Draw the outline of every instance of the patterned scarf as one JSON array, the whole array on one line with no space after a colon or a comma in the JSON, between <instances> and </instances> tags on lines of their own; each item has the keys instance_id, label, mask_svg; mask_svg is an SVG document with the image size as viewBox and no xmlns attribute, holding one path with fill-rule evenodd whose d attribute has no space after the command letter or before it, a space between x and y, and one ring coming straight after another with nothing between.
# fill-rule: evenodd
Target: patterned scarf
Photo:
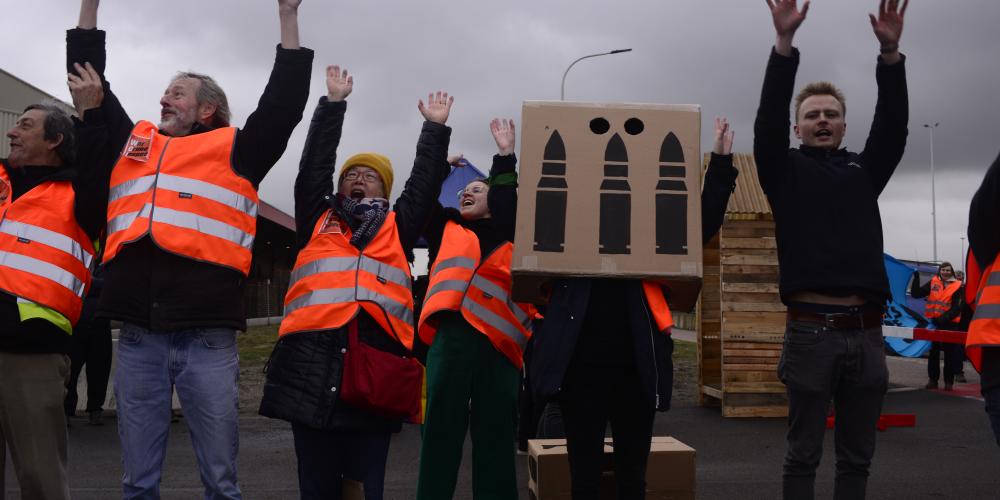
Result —
<instances>
[{"instance_id":1,"label":"patterned scarf","mask_svg":"<svg viewBox=\"0 0 1000 500\"><path fill-rule=\"evenodd\" d=\"M371 241L378 232L386 217L389 207L388 200L384 198L364 198L359 200L348 197L338 193L335 198L335 209L342 220L347 221L352 231L350 243L361 250Z\"/></svg>"}]
</instances>

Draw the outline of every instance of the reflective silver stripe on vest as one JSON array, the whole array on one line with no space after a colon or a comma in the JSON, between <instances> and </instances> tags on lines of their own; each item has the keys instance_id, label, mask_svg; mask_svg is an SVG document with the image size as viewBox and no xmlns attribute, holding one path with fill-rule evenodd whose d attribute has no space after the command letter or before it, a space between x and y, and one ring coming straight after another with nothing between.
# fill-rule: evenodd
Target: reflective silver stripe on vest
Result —
<instances>
[{"instance_id":1,"label":"reflective silver stripe on vest","mask_svg":"<svg viewBox=\"0 0 1000 500\"><path fill-rule=\"evenodd\" d=\"M458 256L436 262L433 267L433 274L449 268L463 268L473 270L477 267L476 261L467 257Z\"/></svg>"},{"instance_id":2,"label":"reflective silver stripe on vest","mask_svg":"<svg viewBox=\"0 0 1000 500\"><path fill-rule=\"evenodd\" d=\"M257 218L258 203L238 193L217 185L207 182L195 179L166 174L160 174L156 184L157 188L168 189L172 191L182 192L210 199L245 213L251 217Z\"/></svg>"},{"instance_id":3,"label":"reflective silver stripe on vest","mask_svg":"<svg viewBox=\"0 0 1000 500\"><path fill-rule=\"evenodd\" d=\"M128 229L137 218L148 218L153 206L147 202L139 211L125 213L117 216L108 221L107 230L109 236L116 232Z\"/></svg>"},{"instance_id":4,"label":"reflective silver stripe on vest","mask_svg":"<svg viewBox=\"0 0 1000 500\"><path fill-rule=\"evenodd\" d=\"M227 240L248 250L252 250L254 236L224 222L192 213L163 207L156 207L152 215L152 221L194 230L204 234Z\"/></svg>"},{"instance_id":5,"label":"reflective silver stripe on vest","mask_svg":"<svg viewBox=\"0 0 1000 500\"><path fill-rule=\"evenodd\" d=\"M299 267L292 272L290 278L289 289L293 287L299 280L311 275L328 272L339 272L353 270L357 267L357 258L353 257L329 257L315 260Z\"/></svg>"},{"instance_id":6,"label":"reflective silver stripe on vest","mask_svg":"<svg viewBox=\"0 0 1000 500\"><path fill-rule=\"evenodd\" d=\"M1000 319L1000 304L984 304L976 307L972 321L987 319Z\"/></svg>"},{"instance_id":7,"label":"reflective silver stripe on vest","mask_svg":"<svg viewBox=\"0 0 1000 500\"><path fill-rule=\"evenodd\" d=\"M438 292L447 291L453 291L465 293L469 285L468 281L460 280L444 280L437 283L429 289L425 296L428 300Z\"/></svg>"},{"instance_id":8,"label":"reflective silver stripe on vest","mask_svg":"<svg viewBox=\"0 0 1000 500\"><path fill-rule=\"evenodd\" d=\"M121 198L128 196L147 192L152 189L156 179L156 175L148 175L126 181L111 188L109 194L109 204Z\"/></svg>"},{"instance_id":9,"label":"reflective silver stripe on vest","mask_svg":"<svg viewBox=\"0 0 1000 500\"><path fill-rule=\"evenodd\" d=\"M476 316L492 327L501 332L515 342L523 350L527 339L520 329L503 318L483 306L468 298L463 301L462 307Z\"/></svg>"},{"instance_id":10,"label":"reflective silver stripe on vest","mask_svg":"<svg viewBox=\"0 0 1000 500\"><path fill-rule=\"evenodd\" d=\"M299 308L320 305L328 305L354 302L361 300L375 302L388 313L403 322L409 325L413 323L413 314L405 304L401 304L379 293L360 287L356 296L354 288L329 288L311 291L298 297L285 306L284 311L286 317Z\"/></svg>"},{"instance_id":11,"label":"reflective silver stripe on vest","mask_svg":"<svg viewBox=\"0 0 1000 500\"><path fill-rule=\"evenodd\" d=\"M405 271L363 255L359 258L353 257L333 257L318 259L298 268L291 274L289 288L302 279L308 276L321 273L350 271L359 268L409 290L411 289L411 280Z\"/></svg>"},{"instance_id":12,"label":"reflective silver stripe on vest","mask_svg":"<svg viewBox=\"0 0 1000 500\"><path fill-rule=\"evenodd\" d=\"M23 238L58 249L72 256L81 262L88 269L94 256L84 249L81 245L70 237L48 229L14 220L6 219L0 225L0 232L19 238Z\"/></svg>"},{"instance_id":13,"label":"reflective silver stripe on vest","mask_svg":"<svg viewBox=\"0 0 1000 500\"><path fill-rule=\"evenodd\" d=\"M472 285L493 297L505 303L521 324L530 329L530 319L524 311L512 301L505 290L491 281L477 274L473 278Z\"/></svg>"},{"instance_id":14,"label":"reflective silver stripe on vest","mask_svg":"<svg viewBox=\"0 0 1000 500\"><path fill-rule=\"evenodd\" d=\"M7 267L38 276L53 281L66 288L79 297L83 297L85 289L85 283L69 272L53 264L31 257L15 253L0 251L0 267Z\"/></svg>"}]
</instances>

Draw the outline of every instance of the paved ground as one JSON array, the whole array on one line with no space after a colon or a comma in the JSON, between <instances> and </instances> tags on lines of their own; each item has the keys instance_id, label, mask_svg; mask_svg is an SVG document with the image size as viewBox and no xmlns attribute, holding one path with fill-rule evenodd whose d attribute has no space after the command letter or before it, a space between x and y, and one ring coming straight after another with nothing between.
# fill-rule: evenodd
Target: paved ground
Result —
<instances>
[{"instance_id":1,"label":"paved ground","mask_svg":"<svg viewBox=\"0 0 1000 500\"><path fill-rule=\"evenodd\" d=\"M885 413L916 413L917 428L894 428L880 434L868 496L873 499L933 499L994 500L1000 497L1000 449L995 445L980 401L941 391L926 391L921 388L926 381L925 360L889 359L894 388L885 399ZM704 499L780 499L780 465L784 450L784 419L722 419L717 409L698 407L691 398L675 401L674 410L657 416L655 434L675 436L698 450L698 497ZM296 476L291 434L286 423L249 415L241 419L240 479L245 496L250 499L281 499L297 497ZM120 469L118 440L113 418L103 427L89 427L83 419L76 419L70 431L70 474L73 496L77 499L107 499L119 496ZM183 419L172 427L165 467L162 490L164 499L188 499L201 497L201 488ZM394 438L386 478L386 499L413 499L420 441L418 429L411 426ZM817 481L818 498L831 498L833 474L833 432L827 435L825 458ZM456 498L471 498L471 477L467 453ZM975 372L966 367L970 384L956 387L969 394L977 394ZM7 498L18 498L13 472L8 465ZM518 459L519 484L526 485L526 461ZM521 498L528 498L523 488Z\"/></svg>"}]
</instances>

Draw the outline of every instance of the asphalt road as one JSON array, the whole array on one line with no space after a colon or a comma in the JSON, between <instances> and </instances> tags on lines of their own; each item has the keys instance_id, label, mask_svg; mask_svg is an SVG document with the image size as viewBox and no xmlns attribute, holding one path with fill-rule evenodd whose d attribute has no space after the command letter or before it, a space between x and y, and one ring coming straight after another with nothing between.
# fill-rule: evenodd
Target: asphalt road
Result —
<instances>
[{"instance_id":1,"label":"asphalt road","mask_svg":"<svg viewBox=\"0 0 1000 500\"><path fill-rule=\"evenodd\" d=\"M879 434L868 499L931 499L994 500L1000 498L1000 448L995 444L980 401L952 393L919 389L925 382L925 361L893 359L889 363L895 388L886 396L884 413L916 413L916 428L892 428ZM721 419L718 410L684 402L669 412L657 416L654 434L674 436L697 449L698 499L780 499L781 464L784 451L785 419ZM240 481L246 499L278 499L297 498L297 484L292 437L287 423L250 415L240 420ZM119 497L120 463L114 418L101 427L87 426L84 418L74 420L70 429L70 479L74 499L107 499ZM200 499L202 492L184 419L172 426L162 484L163 499ZM417 427L409 426L393 439L386 478L386 499L414 498L420 439ZM833 481L833 431L827 435L824 459L817 478L818 498L831 498ZM472 499L468 442L455 499ZM8 464L6 498L20 498L13 472ZM526 459L519 457L518 470L522 499L526 497ZM966 367L971 384L957 386L969 394L976 394L974 372Z\"/></svg>"}]
</instances>

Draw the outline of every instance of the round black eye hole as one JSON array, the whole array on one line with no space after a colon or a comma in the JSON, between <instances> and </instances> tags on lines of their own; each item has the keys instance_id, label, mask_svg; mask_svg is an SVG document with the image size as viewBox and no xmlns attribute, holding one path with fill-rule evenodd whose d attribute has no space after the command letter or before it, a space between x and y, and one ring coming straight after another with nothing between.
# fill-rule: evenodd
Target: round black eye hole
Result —
<instances>
[{"instance_id":1,"label":"round black eye hole","mask_svg":"<svg viewBox=\"0 0 1000 500\"><path fill-rule=\"evenodd\" d=\"M598 118L594 119L590 121L590 128L592 132L598 135L604 134L610 130L610 125L608 121L604 118Z\"/></svg>"},{"instance_id":2,"label":"round black eye hole","mask_svg":"<svg viewBox=\"0 0 1000 500\"><path fill-rule=\"evenodd\" d=\"M624 128L627 133L631 135L637 135L643 132L644 128L644 123L640 119L636 118L631 118L626 120L624 124Z\"/></svg>"}]
</instances>

